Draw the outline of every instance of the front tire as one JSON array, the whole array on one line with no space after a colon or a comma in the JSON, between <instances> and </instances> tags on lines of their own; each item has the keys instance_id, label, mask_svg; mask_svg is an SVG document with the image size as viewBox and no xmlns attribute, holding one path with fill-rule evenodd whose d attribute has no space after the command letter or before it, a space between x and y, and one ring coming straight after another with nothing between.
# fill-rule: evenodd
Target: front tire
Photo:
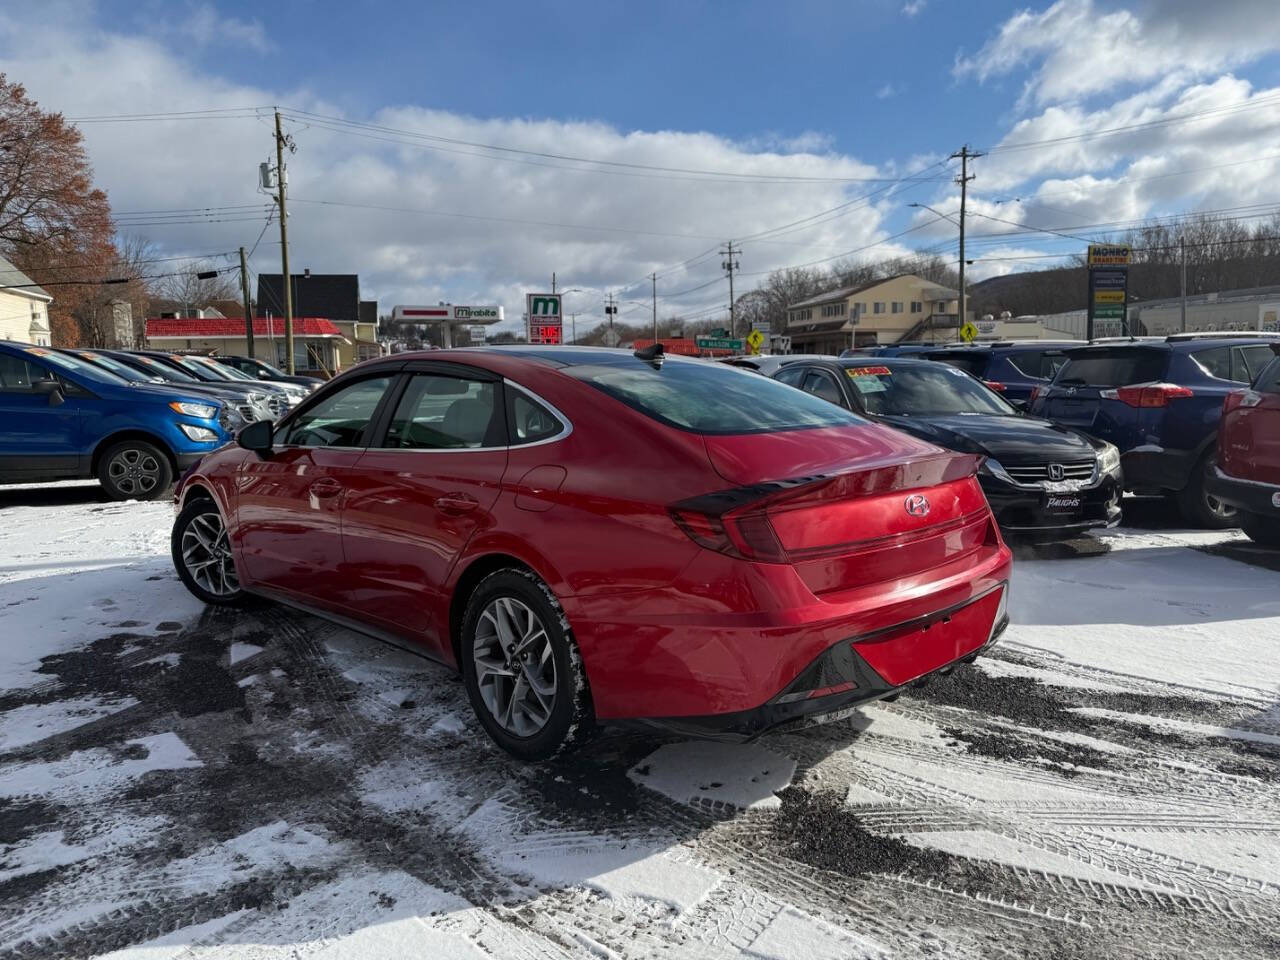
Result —
<instances>
[{"instance_id":1,"label":"front tire","mask_svg":"<svg viewBox=\"0 0 1280 960\"><path fill-rule=\"evenodd\" d=\"M588 739L594 728L594 712L582 660L564 612L550 589L531 572L511 567L489 575L480 582L468 601L462 623L460 662L464 683L478 720L497 745L523 761L541 761L576 748Z\"/></svg>"},{"instance_id":2,"label":"front tire","mask_svg":"<svg viewBox=\"0 0 1280 960\"><path fill-rule=\"evenodd\" d=\"M1241 512L1240 517L1240 524L1245 534L1256 543L1262 546L1280 549L1280 518L1262 516L1257 514Z\"/></svg>"},{"instance_id":3,"label":"front tire","mask_svg":"<svg viewBox=\"0 0 1280 960\"><path fill-rule=\"evenodd\" d=\"M187 504L176 518L171 536L171 552L176 571L185 586L198 599L207 604L222 606L242 606L252 599L241 587L228 539L225 523L216 504L211 499L199 498Z\"/></svg>"},{"instance_id":4,"label":"front tire","mask_svg":"<svg viewBox=\"0 0 1280 960\"><path fill-rule=\"evenodd\" d=\"M108 497L113 500L154 500L165 496L173 485L173 468L167 456L153 444L139 440L125 440L110 447L99 460L98 479Z\"/></svg>"},{"instance_id":5,"label":"front tire","mask_svg":"<svg viewBox=\"0 0 1280 960\"><path fill-rule=\"evenodd\" d=\"M1239 514L1235 507L1229 506L1207 493L1206 484L1215 458L1210 455L1203 458L1195 468L1185 488L1176 495L1180 510L1186 520L1193 525L1207 529L1226 529L1238 526L1240 522Z\"/></svg>"}]
</instances>

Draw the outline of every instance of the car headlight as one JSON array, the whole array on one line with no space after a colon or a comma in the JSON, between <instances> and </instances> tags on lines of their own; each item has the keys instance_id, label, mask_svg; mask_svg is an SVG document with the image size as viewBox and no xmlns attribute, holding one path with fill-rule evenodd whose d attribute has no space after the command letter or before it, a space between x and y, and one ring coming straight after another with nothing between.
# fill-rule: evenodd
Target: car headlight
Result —
<instances>
[{"instance_id":1,"label":"car headlight","mask_svg":"<svg viewBox=\"0 0 1280 960\"><path fill-rule=\"evenodd\" d=\"M169 404L171 409L178 413L202 419L213 419L217 413L218 407L208 404L190 402L174 401Z\"/></svg>"},{"instance_id":2,"label":"car headlight","mask_svg":"<svg viewBox=\"0 0 1280 960\"><path fill-rule=\"evenodd\" d=\"M250 392L248 395L249 402L256 405L265 405L268 398L265 393L257 392Z\"/></svg>"},{"instance_id":3,"label":"car headlight","mask_svg":"<svg viewBox=\"0 0 1280 960\"><path fill-rule=\"evenodd\" d=\"M1015 483L1000 462L990 457L986 457L983 461L979 469L979 474L990 476L1010 484Z\"/></svg>"},{"instance_id":4,"label":"car headlight","mask_svg":"<svg viewBox=\"0 0 1280 960\"><path fill-rule=\"evenodd\" d=\"M1121 461L1121 456L1117 447L1113 444L1104 442L1099 451L1098 457L1099 469L1101 473L1114 473L1120 471Z\"/></svg>"},{"instance_id":5,"label":"car headlight","mask_svg":"<svg viewBox=\"0 0 1280 960\"><path fill-rule=\"evenodd\" d=\"M179 427L191 441L204 442L215 441L219 439L219 434L215 431L205 427L183 423L179 423Z\"/></svg>"}]
</instances>

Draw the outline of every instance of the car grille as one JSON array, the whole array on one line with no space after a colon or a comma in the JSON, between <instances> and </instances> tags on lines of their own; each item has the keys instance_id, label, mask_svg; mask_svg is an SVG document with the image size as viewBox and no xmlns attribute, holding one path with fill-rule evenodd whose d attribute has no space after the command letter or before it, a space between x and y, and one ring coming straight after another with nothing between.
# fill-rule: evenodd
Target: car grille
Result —
<instances>
[{"instance_id":1,"label":"car grille","mask_svg":"<svg viewBox=\"0 0 1280 960\"><path fill-rule=\"evenodd\" d=\"M254 405L246 402L237 405L237 409L246 422L252 423L260 419L258 412Z\"/></svg>"},{"instance_id":2,"label":"car grille","mask_svg":"<svg viewBox=\"0 0 1280 960\"><path fill-rule=\"evenodd\" d=\"M1095 459L1012 466L1005 464L1005 470L1016 482L1024 484L1036 484L1048 482L1073 481L1088 481L1092 479L1095 467ZM1055 469L1051 476L1051 466L1061 467L1063 473L1059 477Z\"/></svg>"},{"instance_id":3,"label":"car grille","mask_svg":"<svg viewBox=\"0 0 1280 960\"><path fill-rule=\"evenodd\" d=\"M268 398L267 403L268 408L275 419L279 419L289 408L288 402L287 398L282 395L273 395Z\"/></svg>"}]
</instances>

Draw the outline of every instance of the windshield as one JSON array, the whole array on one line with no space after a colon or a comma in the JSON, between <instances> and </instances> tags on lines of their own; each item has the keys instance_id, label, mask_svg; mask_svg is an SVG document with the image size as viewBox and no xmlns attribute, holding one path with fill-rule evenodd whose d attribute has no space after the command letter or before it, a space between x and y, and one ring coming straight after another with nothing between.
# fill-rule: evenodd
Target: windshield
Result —
<instances>
[{"instance_id":1,"label":"windshield","mask_svg":"<svg viewBox=\"0 0 1280 960\"><path fill-rule=\"evenodd\" d=\"M945 365L868 365L846 365L844 372L855 393L868 413L886 416L934 416L964 414L1001 416L1015 414L1014 409L990 390L959 369Z\"/></svg>"},{"instance_id":2,"label":"windshield","mask_svg":"<svg viewBox=\"0 0 1280 960\"><path fill-rule=\"evenodd\" d=\"M201 364L194 362L194 358L177 355L168 355L169 361L175 364L198 380L203 381L210 381L220 379L230 379L225 377L220 377L213 372L205 368Z\"/></svg>"},{"instance_id":3,"label":"windshield","mask_svg":"<svg viewBox=\"0 0 1280 960\"><path fill-rule=\"evenodd\" d=\"M190 357L190 359L198 362L216 376L220 376L226 379L250 381L255 380L230 364L224 364L207 357Z\"/></svg>"},{"instance_id":4,"label":"windshield","mask_svg":"<svg viewBox=\"0 0 1280 960\"><path fill-rule=\"evenodd\" d=\"M149 375L120 362L96 353L86 352L81 352L77 355L95 366L103 368L126 380L133 382L156 382L162 379L157 376Z\"/></svg>"},{"instance_id":5,"label":"windshield","mask_svg":"<svg viewBox=\"0 0 1280 960\"><path fill-rule=\"evenodd\" d=\"M197 378L168 364L162 362L152 357L139 355L132 355L131 359L144 366L162 380L173 382L190 383L199 382Z\"/></svg>"},{"instance_id":6,"label":"windshield","mask_svg":"<svg viewBox=\"0 0 1280 960\"><path fill-rule=\"evenodd\" d=\"M638 362L565 367L562 372L585 383L660 422L681 429L703 434L745 434L807 428L854 425L864 422L849 411L752 372L713 362L668 359L658 368Z\"/></svg>"},{"instance_id":7,"label":"windshield","mask_svg":"<svg viewBox=\"0 0 1280 960\"><path fill-rule=\"evenodd\" d=\"M42 348L27 348L27 352L38 356L43 360L65 371L73 372L93 381L123 386L129 384L125 379L110 372L97 367L81 359Z\"/></svg>"}]
</instances>

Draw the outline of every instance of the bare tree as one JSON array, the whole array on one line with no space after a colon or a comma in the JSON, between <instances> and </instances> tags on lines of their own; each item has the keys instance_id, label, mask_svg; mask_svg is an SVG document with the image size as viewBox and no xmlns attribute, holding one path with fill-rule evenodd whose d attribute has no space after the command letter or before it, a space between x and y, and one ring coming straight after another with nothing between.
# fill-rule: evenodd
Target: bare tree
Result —
<instances>
[{"instance_id":1,"label":"bare tree","mask_svg":"<svg viewBox=\"0 0 1280 960\"><path fill-rule=\"evenodd\" d=\"M215 272L215 266L205 263L188 265L182 270L159 280L157 288L158 295L180 307L184 315L203 307L216 300L236 300L238 296L234 274L224 271L211 278L199 278L198 273Z\"/></svg>"}]
</instances>

